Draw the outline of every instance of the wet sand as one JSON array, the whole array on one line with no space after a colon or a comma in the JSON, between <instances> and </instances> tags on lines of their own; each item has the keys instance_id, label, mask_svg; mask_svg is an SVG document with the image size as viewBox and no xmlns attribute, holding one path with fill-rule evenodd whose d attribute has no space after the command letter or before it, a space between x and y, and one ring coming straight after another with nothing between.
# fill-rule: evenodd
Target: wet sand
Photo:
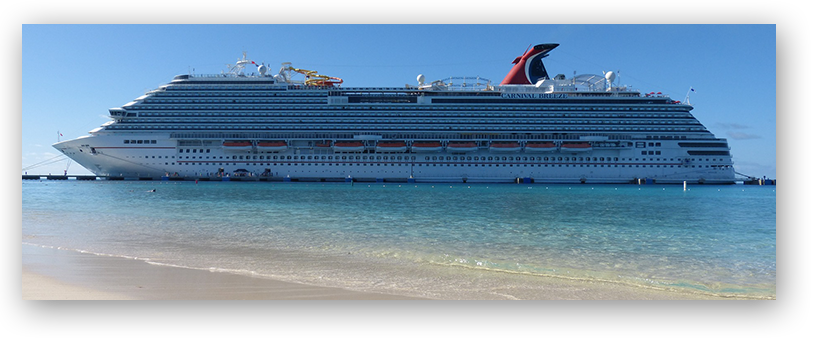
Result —
<instances>
[{"instance_id":1,"label":"wet sand","mask_svg":"<svg viewBox=\"0 0 818 338\"><path fill-rule=\"evenodd\" d=\"M22 299L27 300L172 300L388 300L420 299L409 297L352 291L338 288L320 287L224 273L148 264L140 260L101 256L63 250L23 245Z\"/></svg>"},{"instance_id":2,"label":"wet sand","mask_svg":"<svg viewBox=\"0 0 818 338\"><path fill-rule=\"evenodd\" d=\"M140 260L102 256L65 250L22 245L22 300L95 300L99 299L124 300L358 300L406 300L427 298L348 290L340 288L314 286L240 275L150 264ZM678 293L606 283L567 280L552 278L537 278L536 286L523 289L510 287L501 275L492 282L496 287L466 294L432 297L443 299L517 299L644 300L730 299L703 295Z\"/></svg>"}]
</instances>

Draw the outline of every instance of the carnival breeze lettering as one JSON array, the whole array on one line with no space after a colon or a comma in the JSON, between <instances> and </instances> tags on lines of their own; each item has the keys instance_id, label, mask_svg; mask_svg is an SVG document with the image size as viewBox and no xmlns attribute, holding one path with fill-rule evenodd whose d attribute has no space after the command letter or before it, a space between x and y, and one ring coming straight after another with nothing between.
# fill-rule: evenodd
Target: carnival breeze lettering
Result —
<instances>
[{"instance_id":1,"label":"carnival breeze lettering","mask_svg":"<svg viewBox=\"0 0 818 338\"><path fill-rule=\"evenodd\" d=\"M539 99L564 98L568 98L567 94L537 94L529 93L531 94L514 93L509 94L502 94L502 98L530 98Z\"/></svg>"}]
</instances>

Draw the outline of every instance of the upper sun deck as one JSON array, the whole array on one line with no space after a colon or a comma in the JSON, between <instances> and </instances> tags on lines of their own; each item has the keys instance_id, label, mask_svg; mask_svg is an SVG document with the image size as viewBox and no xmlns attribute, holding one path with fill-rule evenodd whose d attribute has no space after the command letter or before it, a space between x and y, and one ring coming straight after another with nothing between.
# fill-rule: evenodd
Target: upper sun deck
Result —
<instances>
[{"instance_id":1,"label":"upper sun deck","mask_svg":"<svg viewBox=\"0 0 818 338\"><path fill-rule=\"evenodd\" d=\"M392 93L400 95L425 96L496 96L506 98L531 99L599 97L624 98L634 98L645 97L667 99L669 103L681 103L659 93L653 93L642 95L640 91L618 84L618 74L609 71L602 75L583 74L568 78L562 73L550 78L541 65L541 59L546 56L545 52L555 48L556 44L542 45L548 48L536 48L515 60L515 64L523 62L525 58L534 57L536 62L527 62L528 71L517 66L508 74L521 78L514 81L505 80L499 85L492 85L491 80L479 77L452 77L427 83L423 75L417 76L417 85L406 85L402 87L341 87L343 79L319 74L315 71L295 68L288 62L283 63L277 73L269 72L269 66L246 59L246 54L233 65L229 65L229 71L218 74L187 74L175 76L171 82L154 90L161 91L169 89L206 90L279 90L320 91L330 96L347 95L388 95ZM249 65L257 67L257 73L244 74L244 68ZM525 79L520 74L526 73Z\"/></svg>"},{"instance_id":2,"label":"upper sun deck","mask_svg":"<svg viewBox=\"0 0 818 338\"><path fill-rule=\"evenodd\" d=\"M485 100L491 98L503 99L502 103L541 102L557 99L580 99L603 98L607 100L623 100L623 104L640 102L645 103L677 104L682 102L672 101L668 96L654 93L642 95L639 91L622 86L599 85L601 76L581 75L571 79L561 79L558 75L557 79L540 81L536 85L514 84L492 86L489 80L477 77L452 77L447 79L401 87L370 87L312 86L297 82L280 82L270 76L218 74L194 75L190 74L176 76L173 82L148 93L148 95L168 91L198 96L218 96L273 95L272 92L280 92L274 95L290 95L294 92L312 96L382 98L383 102L406 103L405 100L387 100L388 98L413 97L453 97L461 102L465 98L475 98L474 103L492 103ZM421 100L410 102L427 102ZM352 103L344 100L339 102ZM577 101L577 103L590 103Z\"/></svg>"}]
</instances>

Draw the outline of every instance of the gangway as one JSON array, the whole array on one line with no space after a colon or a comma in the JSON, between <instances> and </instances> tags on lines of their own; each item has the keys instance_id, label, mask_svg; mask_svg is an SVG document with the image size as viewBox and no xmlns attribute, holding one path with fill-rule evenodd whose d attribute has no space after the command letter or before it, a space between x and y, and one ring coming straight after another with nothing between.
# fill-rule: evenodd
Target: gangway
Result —
<instances>
[{"instance_id":1,"label":"gangway","mask_svg":"<svg viewBox=\"0 0 818 338\"><path fill-rule=\"evenodd\" d=\"M734 174L739 175L744 177L747 179L742 179L744 185L776 185L776 181L775 179L767 178L768 177L760 178L752 176L751 176L737 172Z\"/></svg>"},{"instance_id":2,"label":"gangway","mask_svg":"<svg viewBox=\"0 0 818 338\"><path fill-rule=\"evenodd\" d=\"M737 175L739 175L744 177L748 179L749 180L757 180L758 178L756 177L747 175L742 173L736 172L734 173Z\"/></svg>"}]
</instances>

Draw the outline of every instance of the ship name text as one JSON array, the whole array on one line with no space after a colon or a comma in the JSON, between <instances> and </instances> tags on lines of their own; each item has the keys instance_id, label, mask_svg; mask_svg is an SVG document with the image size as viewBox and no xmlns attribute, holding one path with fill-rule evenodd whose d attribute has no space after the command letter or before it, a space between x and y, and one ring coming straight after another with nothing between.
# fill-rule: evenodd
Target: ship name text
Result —
<instances>
[{"instance_id":1,"label":"ship name text","mask_svg":"<svg viewBox=\"0 0 818 338\"><path fill-rule=\"evenodd\" d=\"M522 98L545 99L562 98L566 98L569 96L566 94L553 94L531 93L506 93L502 94L502 98L510 98L517 99Z\"/></svg>"}]
</instances>

